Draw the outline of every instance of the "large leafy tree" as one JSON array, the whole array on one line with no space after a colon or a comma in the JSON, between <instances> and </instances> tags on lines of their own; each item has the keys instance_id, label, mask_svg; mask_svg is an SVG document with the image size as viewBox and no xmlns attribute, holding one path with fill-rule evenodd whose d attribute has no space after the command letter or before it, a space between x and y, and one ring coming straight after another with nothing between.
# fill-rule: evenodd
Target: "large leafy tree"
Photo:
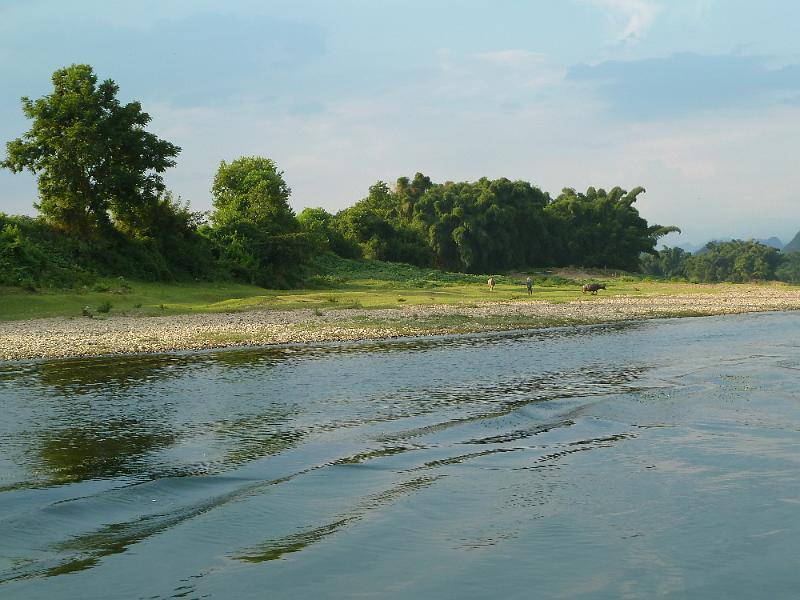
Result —
<instances>
[{"instance_id":1,"label":"large leafy tree","mask_svg":"<svg viewBox=\"0 0 800 600\"><path fill-rule=\"evenodd\" d=\"M634 205L639 194L645 191L641 186L628 192L617 186L608 192L590 187L584 195L570 188L564 189L560 195L544 209L549 222L548 227L557 241L554 263L559 264L578 264L595 267L611 267L633 270L638 269L641 252L653 254L659 238L671 232L680 231L676 226L649 225L640 215Z\"/></svg>"},{"instance_id":2,"label":"large leafy tree","mask_svg":"<svg viewBox=\"0 0 800 600\"><path fill-rule=\"evenodd\" d=\"M215 227L225 228L246 222L273 234L296 232L300 227L288 202L291 190L283 178L283 174L272 160L264 157L242 157L229 163L221 162L213 183L212 189L214 210L211 217Z\"/></svg>"},{"instance_id":3,"label":"large leafy tree","mask_svg":"<svg viewBox=\"0 0 800 600\"><path fill-rule=\"evenodd\" d=\"M545 229L542 214L549 198L539 189L524 181L512 181L504 178L493 180L483 178L475 182L435 184L426 188L413 205L413 226L425 232L437 265L444 268L474 272L488 272L526 265L546 263L547 233Z\"/></svg>"},{"instance_id":4,"label":"large leafy tree","mask_svg":"<svg viewBox=\"0 0 800 600\"><path fill-rule=\"evenodd\" d=\"M222 161L214 180L212 188L214 210L211 215L213 226L212 234L216 239L220 262L237 277L265 287L282 287L296 284L302 277L304 265L319 247L319 239L312 231L303 231L288 202L290 190L273 160L262 157L243 157L228 163Z\"/></svg>"},{"instance_id":5,"label":"large leafy tree","mask_svg":"<svg viewBox=\"0 0 800 600\"><path fill-rule=\"evenodd\" d=\"M33 122L31 129L20 138L7 142L7 157L0 165L15 172L28 170L38 175L39 201L36 206L47 220L73 234L92 234L116 224L122 229L137 230L146 229L164 187L161 174L174 164L180 148L144 130L151 118L137 101L122 105L117 98L118 86L110 79L99 83L91 65L77 64L56 71L52 76L53 92L37 100L22 97L24 115Z\"/></svg>"},{"instance_id":6,"label":"large leafy tree","mask_svg":"<svg viewBox=\"0 0 800 600\"><path fill-rule=\"evenodd\" d=\"M679 247L665 247L654 254L650 253L643 253L640 258L640 266L643 273L660 277L671 278L685 278L686 274L687 260L691 255Z\"/></svg>"},{"instance_id":7,"label":"large leafy tree","mask_svg":"<svg viewBox=\"0 0 800 600\"><path fill-rule=\"evenodd\" d=\"M307 232L320 252L332 251L341 256L348 258L362 258L362 252L357 242L351 239L346 239L335 223L335 217L322 208L306 208L298 215L297 219L303 231Z\"/></svg>"},{"instance_id":8,"label":"large leafy tree","mask_svg":"<svg viewBox=\"0 0 800 600\"><path fill-rule=\"evenodd\" d=\"M546 263L548 237L542 212L550 198L528 182L483 178L473 183L468 182L436 184L420 172L412 178L400 177L393 191L385 182L378 182L370 187L368 196L354 206L339 213L332 222L344 239L358 245L365 257L407 262L419 265L434 265L447 269L472 272L488 272L521 266Z\"/></svg>"}]
</instances>

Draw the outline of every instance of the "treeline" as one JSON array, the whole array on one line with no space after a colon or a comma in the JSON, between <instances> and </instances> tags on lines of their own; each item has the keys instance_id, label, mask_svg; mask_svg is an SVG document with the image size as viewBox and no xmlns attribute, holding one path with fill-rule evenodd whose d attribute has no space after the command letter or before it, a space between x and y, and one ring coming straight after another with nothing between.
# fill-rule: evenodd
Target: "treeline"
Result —
<instances>
[{"instance_id":1,"label":"treeline","mask_svg":"<svg viewBox=\"0 0 800 600\"><path fill-rule=\"evenodd\" d=\"M236 279L270 287L284 287L297 283L303 275L296 267L304 265L316 250L312 236L303 231L288 203L290 191L276 165L269 159L252 157L221 164L213 182L213 210L209 213L196 213L166 190L161 175L174 164L181 149L145 130L150 118L137 101L122 105L117 98L118 87L111 79L99 83L90 65L73 65L53 73L53 92L35 101L22 98L23 112L33 122L30 131L7 144L7 155L0 165L15 172L27 170L37 175L39 198L37 219L0 214L0 283L28 287L77 285L101 274L153 280L186 279Z\"/></svg>"},{"instance_id":2,"label":"treeline","mask_svg":"<svg viewBox=\"0 0 800 600\"><path fill-rule=\"evenodd\" d=\"M53 92L37 100L22 99L23 114L32 122L30 130L7 144L7 154L0 166L15 172L29 170L38 177L38 218L0 215L0 285L68 287L88 282L99 274L141 279L234 279L267 287L289 287L303 282L310 259L328 251L346 258L368 258L467 273L495 273L531 267L579 266L638 271L654 276L707 282L781 279L800 283L800 254L781 255L777 250L753 241L714 242L693 256L676 247L655 251L658 238L678 228L647 224L634 205L643 188L587 189L584 194L568 187L555 198L528 182L504 179L436 183L423 174L398 179L393 187L380 181L371 186L366 197L334 215L318 207L295 215L288 203L291 191L272 159L246 156L220 165L212 184L213 208L207 213L192 212L187 204L167 191L161 176L174 165L181 148L145 130L151 118L137 101L122 105L117 98L118 86L111 80L99 82L90 65L71 65L52 74Z\"/></svg>"},{"instance_id":3,"label":"treeline","mask_svg":"<svg viewBox=\"0 0 800 600\"><path fill-rule=\"evenodd\" d=\"M756 280L780 280L793 283L800 283L800 253L783 254L776 249L756 241L733 240L728 242L710 242L700 251L694 254L687 253L682 248L665 248L653 255L642 256L641 269L644 274L664 278L686 280L697 282L744 282Z\"/></svg>"},{"instance_id":4,"label":"treeline","mask_svg":"<svg viewBox=\"0 0 800 600\"><path fill-rule=\"evenodd\" d=\"M305 274L303 267L320 249L313 236L303 230L288 203L289 189L272 160L258 157L243 157L230 163L222 162L214 179L212 212L200 213L189 211L188 204L175 200L167 191L158 195L150 208L150 215L136 226L113 216L99 226L96 222L87 227L57 219L40 203L38 218L0 214L0 284L24 287L70 287L89 283L99 275L158 281L195 279L208 280L237 280L266 287L281 288L300 284Z\"/></svg>"},{"instance_id":5,"label":"treeline","mask_svg":"<svg viewBox=\"0 0 800 600\"><path fill-rule=\"evenodd\" d=\"M567 188L555 199L528 182L504 179L437 183L419 172L412 179L401 177L392 190L385 182L378 182L369 189L369 196L333 216L321 209L307 209L299 215L300 223L325 246L344 256L372 258L471 273L490 273L528 266L559 266L576 265L638 270L641 253L653 253L659 237L678 228L648 225L634 206L637 196L645 190L640 187L628 192L618 187L609 190L590 188L583 194Z\"/></svg>"},{"instance_id":6,"label":"treeline","mask_svg":"<svg viewBox=\"0 0 800 600\"><path fill-rule=\"evenodd\" d=\"M97 274L146 279L235 279L269 287L285 287L300 283L310 258L328 251L349 258L369 258L471 273L492 273L533 266L577 265L637 270L642 253L653 253L658 238L676 227L649 226L633 205L644 188L578 191L566 189L555 199L528 182L505 179L436 183L422 174L398 179L393 189L381 181L370 187L367 197L335 215L320 209L306 209L297 217L288 205L290 190L274 162L264 157L245 157L221 163L212 185L213 210L198 214L166 190L161 174L174 165L180 148L145 130L150 118L137 101L122 105L117 98L118 86L111 80L99 82L90 65L73 65L53 73L53 92L37 100L22 99L23 111L32 124L28 133L7 143L7 155L0 165L15 172L27 170L37 175L39 218L0 216L0 283L31 287L49 285L62 287L87 281Z\"/></svg>"}]
</instances>

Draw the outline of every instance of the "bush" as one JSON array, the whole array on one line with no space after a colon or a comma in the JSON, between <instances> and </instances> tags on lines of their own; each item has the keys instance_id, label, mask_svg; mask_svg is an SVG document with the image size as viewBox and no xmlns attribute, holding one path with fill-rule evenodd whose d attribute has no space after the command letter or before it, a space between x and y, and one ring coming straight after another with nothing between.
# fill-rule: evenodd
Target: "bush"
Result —
<instances>
[{"instance_id":1,"label":"bush","mask_svg":"<svg viewBox=\"0 0 800 600\"><path fill-rule=\"evenodd\" d=\"M183 207L166 199L158 203L163 227L158 235L141 232L108 229L102 236L83 238L70 236L41 219L22 216L10 216L0 213L0 284L33 289L37 287L54 288L76 288L91 285L98 276L116 277L121 275L133 279L151 281L167 281L187 279L211 279L220 277L220 273L212 252L212 242L197 226L197 219Z\"/></svg>"},{"instance_id":2,"label":"bush","mask_svg":"<svg viewBox=\"0 0 800 600\"><path fill-rule=\"evenodd\" d=\"M314 253L315 242L312 236L306 232L271 234L252 224L244 222L231 228L211 230L215 253L220 267L236 279L267 288L286 288L296 286L304 280L307 274L307 265Z\"/></svg>"},{"instance_id":3,"label":"bush","mask_svg":"<svg viewBox=\"0 0 800 600\"><path fill-rule=\"evenodd\" d=\"M28 289L39 287L50 287L71 288L90 283L95 278L91 268L84 264L83 253L85 249L82 244L71 239L40 220L22 216L8 216L0 213L0 284L22 287Z\"/></svg>"},{"instance_id":4,"label":"bush","mask_svg":"<svg viewBox=\"0 0 800 600\"><path fill-rule=\"evenodd\" d=\"M796 284L800 284L800 253L796 252L792 252L781 256L780 265L776 270L776 277L780 280L789 283Z\"/></svg>"},{"instance_id":5,"label":"bush","mask_svg":"<svg viewBox=\"0 0 800 600\"><path fill-rule=\"evenodd\" d=\"M433 271L428 268L421 268L409 264L379 261L375 260L356 260L343 258L332 253L327 253L313 257L309 264L310 282L321 285L338 284L356 280L369 279L381 281L395 281L405 283L412 283L418 287L432 287L445 283L472 283L484 281L484 276L440 271Z\"/></svg>"}]
</instances>

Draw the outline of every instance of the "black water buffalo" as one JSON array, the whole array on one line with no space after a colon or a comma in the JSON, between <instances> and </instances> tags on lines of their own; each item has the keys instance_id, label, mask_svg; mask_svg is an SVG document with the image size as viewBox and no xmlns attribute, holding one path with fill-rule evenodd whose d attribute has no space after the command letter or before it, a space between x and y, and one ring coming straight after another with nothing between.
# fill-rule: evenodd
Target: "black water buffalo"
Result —
<instances>
[{"instance_id":1,"label":"black water buffalo","mask_svg":"<svg viewBox=\"0 0 800 600\"><path fill-rule=\"evenodd\" d=\"M605 290L606 288L605 284L591 283L593 284L587 284L583 285L582 290L583 293L590 292L596 296L597 291L601 289Z\"/></svg>"}]
</instances>

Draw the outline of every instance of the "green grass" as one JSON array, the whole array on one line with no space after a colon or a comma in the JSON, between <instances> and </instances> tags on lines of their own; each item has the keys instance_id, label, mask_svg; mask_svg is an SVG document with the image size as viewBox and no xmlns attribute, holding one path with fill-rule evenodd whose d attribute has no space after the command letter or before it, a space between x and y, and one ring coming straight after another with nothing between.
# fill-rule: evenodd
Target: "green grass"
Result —
<instances>
[{"instance_id":1,"label":"green grass","mask_svg":"<svg viewBox=\"0 0 800 600\"><path fill-rule=\"evenodd\" d=\"M534 279L534 293L529 298L523 281L528 274L494 275L498 283L494 291L489 291L486 282L488 276L444 272L398 264L373 261L354 261L327 256L319 259L315 265L316 274L309 277L306 288L291 290L268 290L255 286L226 282L156 283L114 279L103 279L81 289L28 291L18 288L0 287L0 321L47 317L81 317L84 306L96 318L118 315L150 315L245 311L257 309L289 309L308 308L320 313L345 308L396 308L402 306L441 304L473 305L489 301L534 301L565 302L580 298L589 302L604 296L623 295L649 296L694 293L729 293L736 284L698 284L650 281L634 275L599 272L589 273L565 270L530 272ZM605 282L608 288L595 296L581 293L581 285L589 281ZM100 309L110 305L110 312L103 314ZM762 285L781 286L785 284L771 283Z\"/></svg>"},{"instance_id":2,"label":"green grass","mask_svg":"<svg viewBox=\"0 0 800 600\"><path fill-rule=\"evenodd\" d=\"M31 292L16 288L0 287L0 320L12 320L47 317L69 316L80 317L84 307L89 307L91 313L95 313L107 303L112 304L108 315L131 314L177 314L197 312L218 312L238 303L265 293L264 289L253 286L231 283L160 283L127 281L123 287L117 280L109 279L92 286L76 290L57 290L47 289Z\"/></svg>"}]
</instances>

